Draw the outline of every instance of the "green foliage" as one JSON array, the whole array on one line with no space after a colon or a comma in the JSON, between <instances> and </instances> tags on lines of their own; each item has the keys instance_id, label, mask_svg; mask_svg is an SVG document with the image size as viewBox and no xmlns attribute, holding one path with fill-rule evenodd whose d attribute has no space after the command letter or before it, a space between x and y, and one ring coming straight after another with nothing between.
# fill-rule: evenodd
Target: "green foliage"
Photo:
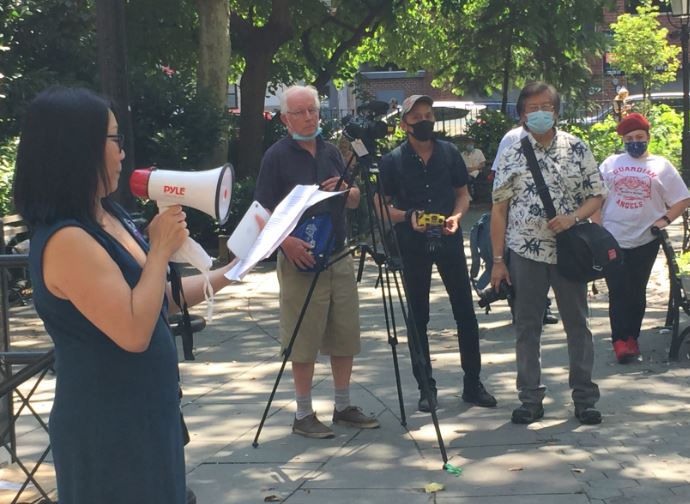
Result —
<instances>
[{"instance_id":1,"label":"green foliage","mask_svg":"<svg viewBox=\"0 0 690 504\"><path fill-rule=\"evenodd\" d=\"M589 142L589 136L590 132L588 128L583 127L576 123L570 122L568 123L560 124L558 129L565 131L586 142Z\"/></svg>"},{"instance_id":2,"label":"green foliage","mask_svg":"<svg viewBox=\"0 0 690 504\"><path fill-rule=\"evenodd\" d=\"M6 215L12 212L12 196L11 194L14 169L16 158L16 153L18 138L14 138L6 142L0 144L0 216Z\"/></svg>"},{"instance_id":3,"label":"green foliage","mask_svg":"<svg viewBox=\"0 0 690 504\"><path fill-rule=\"evenodd\" d=\"M612 5L611 0L573 0L558 2L546 2L538 0L425 0L416 2L403 2L392 22L382 24L375 38L367 42L362 49L362 58L382 65L390 61L410 70L423 69L434 71L435 84L449 87L459 94L474 92L490 95L497 91L503 91L505 86L521 87L527 80L543 79L555 84L566 97L581 95L586 91L590 77L588 58L601 52L604 46L603 35L594 31L594 25L602 21L603 7Z\"/></svg>"},{"instance_id":4,"label":"green foliage","mask_svg":"<svg viewBox=\"0 0 690 504\"><path fill-rule=\"evenodd\" d=\"M682 128L683 122L682 115L667 105L657 105L652 107L648 115L651 124L650 135L651 137L649 149L652 153L664 156L679 170L681 169L682 137Z\"/></svg>"},{"instance_id":5,"label":"green foliage","mask_svg":"<svg viewBox=\"0 0 690 504\"><path fill-rule=\"evenodd\" d=\"M21 118L28 102L40 91L50 86L59 84L92 87L96 76L95 17L92 0L0 0L0 110L0 141L17 136L21 126Z\"/></svg>"},{"instance_id":6,"label":"green foliage","mask_svg":"<svg viewBox=\"0 0 690 504\"><path fill-rule=\"evenodd\" d=\"M683 276L690 276L690 252L686 252L676 255L676 261L679 268L680 274Z\"/></svg>"},{"instance_id":7,"label":"green foliage","mask_svg":"<svg viewBox=\"0 0 690 504\"><path fill-rule=\"evenodd\" d=\"M476 121L471 124L467 129L467 134L475 139L475 144L484 154L487 160L493 160L495 156L500 141L506 132L515 126L511 119L500 112L486 109L482 111Z\"/></svg>"},{"instance_id":8,"label":"green foliage","mask_svg":"<svg viewBox=\"0 0 690 504\"><path fill-rule=\"evenodd\" d=\"M658 19L658 7L651 7L651 0L647 0L638 7L636 15L626 14L619 16L617 21L611 25L614 35L614 46L610 54L616 67L623 71L629 79L640 84L645 96L655 87L667 82L675 80L679 65L678 56L681 50L679 46L669 45L667 40L668 30L662 27Z\"/></svg>"},{"instance_id":9,"label":"green foliage","mask_svg":"<svg viewBox=\"0 0 690 504\"><path fill-rule=\"evenodd\" d=\"M666 104L652 105L647 115L651 124L649 152L666 157L676 168L680 170L682 137L682 116ZM595 158L598 163L602 162L609 156L623 151L623 145L620 137L616 132L617 122L609 115L604 121L592 125L588 130L584 127L572 125L565 128L580 138L588 142Z\"/></svg>"},{"instance_id":10,"label":"green foliage","mask_svg":"<svg viewBox=\"0 0 690 504\"><path fill-rule=\"evenodd\" d=\"M611 116L607 116L604 121L595 124L591 126L588 137L590 148L596 160L599 164L605 160L608 156L622 151L622 143L619 136L616 132L617 122Z\"/></svg>"},{"instance_id":11,"label":"green foliage","mask_svg":"<svg viewBox=\"0 0 690 504\"><path fill-rule=\"evenodd\" d=\"M409 3L390 0L333 0L331 10L320 0L290 0L288 9L289 17L279 21L281 26L288 26L291 31L291 37L277 48L272 60L269 91L275 90L278 85L299 82L312 82L320 88L332 79L338 86L353 79L361 61L355 58L361 39L367 39L374 34L376 26L383 20L391 17L396 3ZM230 7L236 27L247 22L257 29L269 25L274 1L268 0L230 0ZM248 46L241 30L231 28L232 48L231 79L238 79L247 64L251 64L247 59L253 48ZM267 38L273 34L267 33Z\"/></svg>"},{"instance_id":12,"label":"green foliage","mask_svg":"<svg viewBox=\"0 0 690 504\"><path fill-rule=\"evenodd\" d=\"M169 75L159 68L155 68L133 73L131 82L132 88L131 101L135 140L136 163L141 166L153 164L170 169L195 169L201 164L205 155L211 151L220 138L222 131L228 127L228 119L207 96L197 91L194 76L178 71Z\"/></svg>"}]
</instances>

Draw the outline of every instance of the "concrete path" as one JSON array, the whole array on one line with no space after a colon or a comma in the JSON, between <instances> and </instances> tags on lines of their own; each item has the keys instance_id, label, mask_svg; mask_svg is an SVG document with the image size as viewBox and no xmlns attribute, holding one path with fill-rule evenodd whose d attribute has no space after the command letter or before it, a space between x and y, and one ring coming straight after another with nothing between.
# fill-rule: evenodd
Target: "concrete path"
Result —
<instances>
[{"instance_id":1,"label":"concrete path","mask_svg":"<svg viewBox=\"0 0 690 504\"><path fill-rule=\"evenodd\" d=\"M490 314L479 312L484 384L500 401L496 409L473 408L462 402L458 350L451 310L440 280L433 282L430 332L434 369L439 388L439 423L450 463L463 469L460 477L445 473L431 416L415 411L418 398L402 326L399 322L400 344L397 348L407 425L402 427L392 359L379 291L375 289L375 266L370 263L360 287L363 352L356 358L351 395L354 403L380 418L381 429L360 431L336 426L334 440L309 440L290 434L295 405L289 368L283 377L256 449L251 444L280 366L277 309L277 284L273 264L263 263L240 284L230 286L218 296L215 319L196 337L196 362L182 362L183 410L193 441L186 447L188 482L202 504L281 502L301 504L361 502L519 504L690 503L690 405L688 346L683 344L680 363L668 363L669 336L653 328L664 323L667 288L665 264L660 254L653 275L644 334L640 340L644 362L623 366L616 363L610 346L605 282L596 282L599 293L591 296L591 324L595 339L595 378L603 394L599 406L605 418L601 426L582 426L574 419L567 379L567 357L562 324L545 327L542 347L543 379L548 388L543 421L525 427L510 424L511 410L519 404L515 393L514 336L506 303L497 303ZM12 326L17 348L38 348L48 344L30 308L16 309ZM328 363L323 359L316 369L313 395L318 416L330 424L333 390ZM20 450L29 461L47 445L47 436L28 418L22 418L18 430ZM45 417L51 405L52 376L40 389L35 406ZM15 465L0 469L0 482L19 480ZM442 483L445 489L427 495L423 487L432 482ZM40 481L52 489L50 466L45 466ZM0 503L12 501L12 491L0 492ZM477 212L467 217L476 221Z\"/></svg>"}]
</instances>

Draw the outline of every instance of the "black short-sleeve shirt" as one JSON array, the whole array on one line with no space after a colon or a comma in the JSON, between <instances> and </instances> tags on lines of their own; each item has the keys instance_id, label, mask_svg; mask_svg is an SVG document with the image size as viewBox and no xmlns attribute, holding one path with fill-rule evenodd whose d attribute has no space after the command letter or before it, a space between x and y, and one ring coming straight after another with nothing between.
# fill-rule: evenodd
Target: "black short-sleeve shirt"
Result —
<instances>
[{"instance_id":1,"label":"black short-sleeve shirt","mask_svg":"<svg viewBox=\"0 0 690 504\"><path fill-rule=\"evenodd\" d=\"M340 153L334 145L326 142L319 136L316 140L317 145L316 158L290 137L285 136L266 151L263 157L255 191L255 199L268 210L273 211L280 201L298 184L305 185L318 184L328 178L341 175L345 169L344 162ZM335 242L339 247L344 243L346 234L345 213L342 198L334 197L310 207L301 219L303 220L310 216L327 212L331 213L335 236ZM346 180L341 188L346 187Z\"/></svg>"},{"instance_id":2,"label":"black short-sleeve shirt","mask_svg":"<svg viewBox=\"0 0 690 504\"><path fill-rule=\"evenodd\" d=\"M457 148L451 143L434 139L434 149L426 166L406 140L401 146L402 163L400 173L395 165L395 161L391 153L386 154L380 161L380 175L383 194L392 197L396 207L403 210L412 209L423 210L430 213L437 213L447 216L451 215L455 206L456 194L455 190L467 184L468 176L465 164Z\"/></svg>"}]
</instances>

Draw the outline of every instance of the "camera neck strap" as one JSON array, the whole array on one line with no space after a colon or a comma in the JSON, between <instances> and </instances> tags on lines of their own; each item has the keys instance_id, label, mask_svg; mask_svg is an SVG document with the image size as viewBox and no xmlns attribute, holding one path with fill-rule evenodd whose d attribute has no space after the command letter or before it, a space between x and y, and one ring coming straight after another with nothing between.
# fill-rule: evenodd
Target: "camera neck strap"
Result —
<instances>
[{"instance_id":1,"label":"camera neck strap","mask_svg":"<svg viewBox=\"0 0 690 504\"><path fill-rule=\"evenodd\" d=\"M536 184L536 190L542 202L548 218L551 219L556 216L556 212L554 204L540 168L532 145L529 139L529 136L525 136L521 141L523 152L526 158L529 170Z\"/></svg>"}]
</instances>

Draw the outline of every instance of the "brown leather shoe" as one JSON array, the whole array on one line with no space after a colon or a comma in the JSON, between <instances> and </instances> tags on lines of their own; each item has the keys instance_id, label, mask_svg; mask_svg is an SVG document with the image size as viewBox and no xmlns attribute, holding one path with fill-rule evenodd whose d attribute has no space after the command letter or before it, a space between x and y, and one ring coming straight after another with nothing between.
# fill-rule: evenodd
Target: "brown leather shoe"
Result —
<instances>
[{"instance_id":1,"label":"brown leather shoe","mask_svg":"<svg viewBox=\"0 0 690 504\"><path fill-rule=\"evenodd\" d=\"M333 419L333 423L355 428L368 429L378 428L380 425L377 419L365 415L359 407L353 406L349 406L344 410L339 412L334 407Z\"/></svg>"},{"instance_id":2,"label":"brown leather shoe","mask_svg":"<svg viewBox=\"0 0 690 504\"><path fill-rule=\"evenodd\" d=\"M313 413L300 420L295 419L293 423L292 430L293 433L306 437L311 438L323 439L336 437L331 429L319 421L315 413Z\"/></svg>"}]
</instances>

